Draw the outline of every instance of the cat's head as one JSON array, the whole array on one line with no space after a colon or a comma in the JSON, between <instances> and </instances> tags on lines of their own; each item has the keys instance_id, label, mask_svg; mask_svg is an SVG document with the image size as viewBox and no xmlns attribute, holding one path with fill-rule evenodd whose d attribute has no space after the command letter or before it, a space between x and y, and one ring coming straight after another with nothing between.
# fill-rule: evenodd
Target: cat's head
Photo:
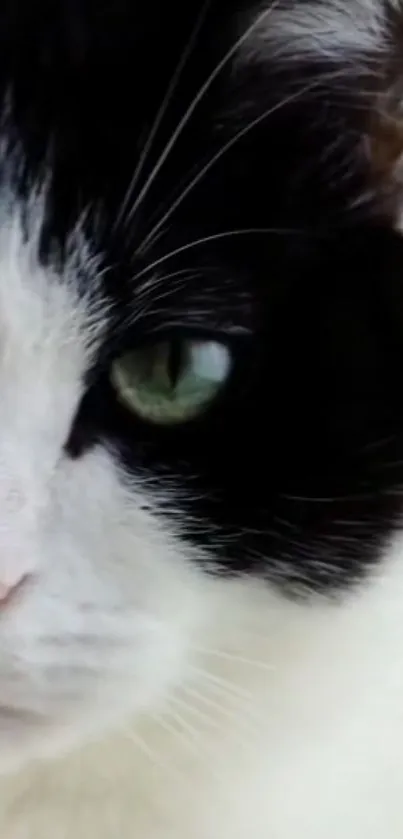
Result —
<instances>
[{"instance_id":1,"label":"cat's head","mask_svg":"<svg viewBox=\"0 0 403 839\"><path fill-rule=\"evenodd\" d=\"M283 0L144 4L133 0L50 4L6 1L0 9L0 79L2 96L0 192L0 752L5 762L43 753L132 712L158 707L186 676L194 649L217 618L217 591L236 627L237 607L224 592L248 587L250 578L282 597L345 594L380 558L400 514L403 450L402 326L400 182L403 145L399 49L403 32L398 3L379 0Z\"/></svg>"}]
</instances>

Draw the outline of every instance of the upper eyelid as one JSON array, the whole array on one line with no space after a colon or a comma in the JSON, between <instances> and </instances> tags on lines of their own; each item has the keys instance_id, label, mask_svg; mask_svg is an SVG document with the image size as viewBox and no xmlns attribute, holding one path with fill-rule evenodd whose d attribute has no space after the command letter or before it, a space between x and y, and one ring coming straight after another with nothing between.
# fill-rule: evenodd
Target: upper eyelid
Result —
<instances>
[{"instance_id":1,"label":"upper eyelid","mask_svg":"<svg viewBox=\"0 0 403 839\"><path fill-rule=\"evenodd\" d=\"M101 348L97 358L85 377L85 383L86 389L91 388L94 383L107 373L111 364L123 355L142 346L173 337L177 337L179 331L183 337L192 338L203 340L213 340L228 346L234 358L252 337L252 331L235 328L229 331L206 329L193 329L189 327L172 327L168 329L162 324L160 329L152 330L139 336L130 331L120 336L114 341L113 337Z\"/></svg>"}]
</instances>

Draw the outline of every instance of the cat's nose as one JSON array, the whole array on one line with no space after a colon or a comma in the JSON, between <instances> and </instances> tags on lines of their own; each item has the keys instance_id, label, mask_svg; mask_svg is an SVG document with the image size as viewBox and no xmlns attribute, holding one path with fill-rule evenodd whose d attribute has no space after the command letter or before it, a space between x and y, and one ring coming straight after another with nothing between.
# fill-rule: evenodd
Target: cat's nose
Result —
<instances>
[{"instance_id":1,"label":"cat's nose","mask_svg":"<svg viewBox=\"0 0 403 839\"><path fill-rule=\"evenodd\" d=\"M0 609L9 603L21 590L27 581L29 576L28 574L23 574L12 583L6 584L0 581Z\"/></svg>"}]
</instances>

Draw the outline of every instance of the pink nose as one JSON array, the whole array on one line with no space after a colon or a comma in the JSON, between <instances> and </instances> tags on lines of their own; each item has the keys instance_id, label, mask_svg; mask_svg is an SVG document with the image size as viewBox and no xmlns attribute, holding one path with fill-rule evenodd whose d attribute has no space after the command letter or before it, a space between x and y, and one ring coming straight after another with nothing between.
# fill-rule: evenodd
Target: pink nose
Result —
<instances>
[{"instance_id":1,"label":"pink nose","mask_svg":"<svg viewBox=\"0 0 403 839\"><path fill-rule=\"evenodd\" d=\"M28 579L28 575L24 574L18 579L14 583L7 585L1 582L0 583L0 608L8 604L20 591Z\"/></svg>"}]
</instances>

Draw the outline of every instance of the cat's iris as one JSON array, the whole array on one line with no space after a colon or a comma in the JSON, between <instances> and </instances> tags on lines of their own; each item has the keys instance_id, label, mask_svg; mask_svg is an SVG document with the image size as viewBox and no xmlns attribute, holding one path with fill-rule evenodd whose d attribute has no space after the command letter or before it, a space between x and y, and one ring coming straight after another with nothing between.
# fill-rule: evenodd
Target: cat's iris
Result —
<instances>
[{"instance_id":1,"label":"cat's iris","mask_svg":"<svg viewBox=\"0 0 403 839\"><path fill-rule=\"evenodd\" d=\"M229 350L224 344L209 340L184 339L180 338L144 346L126 354L113 363L111 371L111 380L121 402L143 419L160 424L170 424L179 423L194 418L204 410L216 396L228 378L231 364L231 355Z\"/></svg>"}]
</instances>

